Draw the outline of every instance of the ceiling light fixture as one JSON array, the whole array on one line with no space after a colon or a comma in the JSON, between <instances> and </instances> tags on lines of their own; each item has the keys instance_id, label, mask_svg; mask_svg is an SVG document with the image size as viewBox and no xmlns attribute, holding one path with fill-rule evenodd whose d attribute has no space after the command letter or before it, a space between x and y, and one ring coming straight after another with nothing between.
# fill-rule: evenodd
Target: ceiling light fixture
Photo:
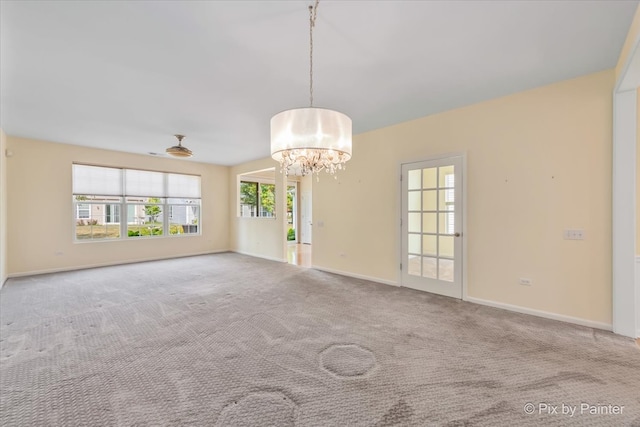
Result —
<instances>
[{"instance_id":1,"label":"ceiling light fixture","mask_svg":"<svg viewBox=\"0 0 640 427\"><path fill-rule=\"evenodd\" d=\"M166 153L175 157L183 157L181 158L191 157L193 154L191 150L183 146L182 145L182 141L185 136L183 135L174 135L178 140L178 145L173 146L166 149Z\"/></svg>"},{"instance_id":2,"label":"ceiling light fixture","mask_svg":"<svg viewBox=\"0 0 640 427\"><path fill-rule=\"evenodd\" d=\"M336 111L313 106L313 33L319 0L313 6L309 5L310 21L310 107L292 109L281 112L271 118L271 152L272 158L279 162L286 175L293 174L305 176L310 173L318 173L324 169L327 173L334 174L337 170L344 169L346 161L351 158L352 150L352 120L346 115Z\"/></svg>"}]
</instances>

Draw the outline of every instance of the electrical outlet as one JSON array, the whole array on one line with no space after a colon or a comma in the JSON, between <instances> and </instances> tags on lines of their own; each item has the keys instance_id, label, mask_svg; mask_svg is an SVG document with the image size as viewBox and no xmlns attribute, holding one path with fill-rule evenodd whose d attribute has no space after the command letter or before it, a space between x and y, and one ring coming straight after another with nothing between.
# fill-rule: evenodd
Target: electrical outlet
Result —
<instances>
[{"instance_id":1,"label":"electrical outlet","mask_svg":"<svg viewBox=\"0 0 640 427\"><path fill-rule=\"evenodd\" d=\"M563 236L565 240L584 240L585 236L585 234L584 230L580 229L565 229L563 233Z\"/></svg>"},{"instance_id":2,"label":"electrical outlet","mask_svg":"<svg viewBox=\"0 0 640 427\"><path fill-rule=\"evenodd\" d=\"M530 286L532 285L532 280L529 278L520 278L519 280L519 284L521 285Z\"/></svg>"}]
</instances>

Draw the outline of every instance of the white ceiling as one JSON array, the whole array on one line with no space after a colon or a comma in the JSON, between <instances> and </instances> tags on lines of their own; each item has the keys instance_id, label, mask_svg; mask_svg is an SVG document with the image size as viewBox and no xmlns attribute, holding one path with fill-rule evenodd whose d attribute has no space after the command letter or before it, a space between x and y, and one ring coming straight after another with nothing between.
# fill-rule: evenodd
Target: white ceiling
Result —
<instances>
[{"instance_id":1,"label":"white ceiling","mask_svg":"<svg viewBox=\"0 0 640 427\"><path fill-rule=\"evenodd\" d=\"M227 165L269 156L269 120L274 114L289 108L309 106L308 1L0 1L1 28L0 65L0 126L10 135L138 153L160 152L176 142L172 134L185 133L184 145L195 151L192 160ZM355 134L495 97L614 67L639 1L504 1L320 1L314 36L314 105L339 110L351 116Z\"/></svg>"}]
</instances>

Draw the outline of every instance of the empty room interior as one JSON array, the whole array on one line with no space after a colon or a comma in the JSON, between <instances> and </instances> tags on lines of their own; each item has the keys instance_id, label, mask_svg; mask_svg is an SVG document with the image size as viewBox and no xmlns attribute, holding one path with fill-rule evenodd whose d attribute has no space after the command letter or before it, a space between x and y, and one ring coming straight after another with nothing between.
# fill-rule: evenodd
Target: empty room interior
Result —
<instances>
[{"instance_id":1,"label":"empty room interior","mask_svg":"<svg viewBox=\"0 0 640 427\"><path fill-rule=\"evenodd\" d=\"M269 426L640 425L640 148L640 9L638 0L566 1L86 1L0 1L0 424L4 426Z\"/></svg>"}]
</instances>

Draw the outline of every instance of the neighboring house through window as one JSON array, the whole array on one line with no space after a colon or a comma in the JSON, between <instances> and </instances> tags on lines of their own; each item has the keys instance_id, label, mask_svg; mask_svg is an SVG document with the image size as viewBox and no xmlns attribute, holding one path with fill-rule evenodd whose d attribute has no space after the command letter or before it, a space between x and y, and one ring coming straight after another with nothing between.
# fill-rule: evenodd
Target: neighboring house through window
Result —
<instances>
[{"instance_id":1,"label":"neighboring house through window","mask_svg":"<svg viewBox=\"0 0 640 427\"><path fill-rule=\"evenodd\" d=\"M120 205L106 205L105 208L105 222L108 223L120 223Z\"/></svg>"}]
</instances>

